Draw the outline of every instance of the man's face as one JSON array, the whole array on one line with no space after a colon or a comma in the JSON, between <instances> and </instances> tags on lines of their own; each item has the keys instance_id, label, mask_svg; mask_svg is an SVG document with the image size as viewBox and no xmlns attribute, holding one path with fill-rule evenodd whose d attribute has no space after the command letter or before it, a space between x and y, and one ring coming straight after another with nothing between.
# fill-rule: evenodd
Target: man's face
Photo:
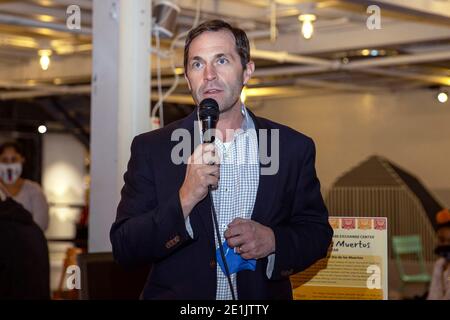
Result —
<instances>
[{"instance_id":1,"label":"man's face","mask_svg":"<svg viewBox=\"0 0 450 320\"><path fill-rule=\"evenodd\" d=\"M189 55L185 76L192 94L194 100L197 105L205 98L211 98L217 101L222 114L240 103L239 99L244 84L249 80L254 69L253 61L248 63L245 71L242 67L240 57L236 50L234 37L232 33L227 30L222 30L215 32L204 32L193 40L189 48Z\"/></svg>"}]
</instances>

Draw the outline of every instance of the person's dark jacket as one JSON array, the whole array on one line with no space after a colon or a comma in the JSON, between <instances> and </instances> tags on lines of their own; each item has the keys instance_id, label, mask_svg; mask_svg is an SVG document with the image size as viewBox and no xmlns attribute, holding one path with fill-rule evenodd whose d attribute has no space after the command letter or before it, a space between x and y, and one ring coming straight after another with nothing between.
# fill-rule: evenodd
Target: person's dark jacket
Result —
<instances>
[{"instance_id":1,"label":"person's dark jacket","mask_svg":"<svg viewBox=\"0 0 450 320\"><path fill-rule=\"evenodd\" d=\"M10 198L8 198L4 201L0 201L0 299L50 299L49 272L49 259L47 243L45 236L40 228L33 220L31 214L18 203Z\"/></svg>"},{"instance_id":2,"label":"person's dark jacket","mask_svg":"<svg viewBox=\"0 0 450 320\"><path fill-rule=\"evenodd\" d=\"M112 226L110 234L114 257L120 264L129 265L144 263L154 263L142 295L143 299L216 299L216 268L213 223L210 210L211 204L208 196L196 205L189 216L194 235L192 240L187 231L178 193L185 177L186 163L175 165L171 158L171 152L178 141L171 141L172 134L176 128L185 128L193 138L197 114L196 109L191 115L162 129L140 135L133 140L131 154L115 222ZM270 280L266 274L268 258L258 259L255 271L244 270L237 274L238 299L292 299L292 291L289 276L305 269L327 255L333 232L328 221L328 213L321 196L320 185L315 169L315 149L313 141L308 137L290 128L256 116L249 111L257 129L267 129L267 138L279 132L279 171L274 175L260 175L257 195L251 219L271 228L274 232L276 244L274 268ZM273 150L268 138L268 150ZM195 146L192 140L191 153ZM263 136L257 138L261 144Z\"/></svg>"}]
</instances>

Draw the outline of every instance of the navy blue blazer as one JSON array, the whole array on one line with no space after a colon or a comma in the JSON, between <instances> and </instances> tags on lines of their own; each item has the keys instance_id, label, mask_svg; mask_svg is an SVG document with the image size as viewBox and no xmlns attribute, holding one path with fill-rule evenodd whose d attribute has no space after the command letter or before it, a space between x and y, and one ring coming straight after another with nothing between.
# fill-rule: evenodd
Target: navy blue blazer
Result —
<instances>
[{"instance_id":1,"label":"navy blue blazer","mask_svg":"<svg viewBox=\"0 0 450 320\"><path fill-rule=\"evenodd\" d=\"M189 216L194 235L193 240L187 232L178 193L185 177L186 164L174 164L171 160L172 148L179 142L171 140L172 132L178 128L186 128L193 137L197 113L195 109L189 116L160 129L139 135L132 142L131 155L124 178L125 183L121 192L121 198L117 211L117 217L111 228L110 237L115 260L125 266L151 263L152 267L141 295L142 299L216 299L216 267L213 223L210 208L209 196L196 205ZM259 184L252 219L271 228L274 232L276 244L274 269L270 280L266 276L267 258L258 259L255 271L244 270L237 274L238 299L292 299L292 291L289 276L305 269L318 260L326 256L333 232L328 222L328 214L320 190L320 183L315 172L315 146L310 138L290 128L256 116L249 111L257 129L268 129L267 137L270 151L270 137L274 129L279 129L279 169L276 175L260 175ZM195 146L192 140L192 152Z\"/></svg>"}]
</instances>

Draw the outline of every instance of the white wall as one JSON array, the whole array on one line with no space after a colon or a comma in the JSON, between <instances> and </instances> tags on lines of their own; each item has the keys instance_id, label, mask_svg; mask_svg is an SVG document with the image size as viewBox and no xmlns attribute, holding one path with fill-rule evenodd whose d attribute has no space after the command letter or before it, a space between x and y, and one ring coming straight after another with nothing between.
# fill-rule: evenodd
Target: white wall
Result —
<instances>
[{"instance_id":1,"label":"white wall","mask_svg":"<svg viewBox=\"0 0 450 320\"><path fill-rule=\"evenodd\" d=\"M71 135L67 134L45 134L43 141L43 175L42 184L49 203L58 205L50 207L50 224L46 234L48 238L73 238L75 235L75 223L79 216L80 209L67 207L70 205L84 205L85 201L85 191L84 178L86 173L84 166L85 151L83 145Z\"/></svg>"},{"instance_id":2,"label":"white wall","mask_svg":"<svg viewBox=\"0 0 450 320\"><path fill-rule=\"evenodd\" d=\"M389 91L378 94L327 94L290 99L266 100L252 108L256 114L287 125L312 137L316 143L317 153L317 171L323 187L327 190L340 175L371 155L376 154L386 157L414 174L443 201L445 205L450 206L450 135L448 128L450 121L450 102L443 104L437 102L432 90L418 90L394 93ZM252 101L247 102L251 107Z\"/></svg>"},{"instance_id":3,"label":"white wall","mask_svg":"<svg viewBox=\"0 0 450 320\"><path fill-rule=\"evenodd\" d=\"M85 151L83 145L71 135L67 134L54 134L46 133L43 138L43 157L42 180L43 188L49 202L59 205L50 207L50 223L46 233L47 239L70 239L75 237L76 230L75 225L79 218L81 209L65 207L65 205L85 205L85 187L84 178L86 174L84 164ZM50 274L50 284L51 290L56 290L60 281L63 264L63 262L66 257L66 250L74 245L69 242L53 242L49 242L50 265L51 269Z\"/></svg>"}]
</instances>

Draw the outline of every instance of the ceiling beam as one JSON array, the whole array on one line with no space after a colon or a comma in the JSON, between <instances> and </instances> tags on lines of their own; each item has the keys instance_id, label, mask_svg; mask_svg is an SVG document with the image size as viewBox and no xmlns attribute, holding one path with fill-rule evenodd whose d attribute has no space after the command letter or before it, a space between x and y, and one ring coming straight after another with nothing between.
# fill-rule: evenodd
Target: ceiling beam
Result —
<instances>
[{"instance_id":1,"label":"ceiling beam","mask_svg":"<svg viewBox=\"0 0 450 320\"><path fill-rule=\"evenodd\" d=\"M351 62L341 67L346 70L362 69L366 67L380 67L411 64L416 64L440 61L450 61L450 50L444 50L446 51L430 52L410 54L406 54L394 56L380 57L360 60Z\"/></svg>"},{"instance_id":2,"label":"ceiling beam","mask_svg":"<svg viewBox=\"0 0 450 320\"><path fill-rule=\"evenodd\" d=\"M17 64L1 66L0 78L0 82L23 82L32 79L38 82L51 82L56 78L62 79L67 77L72 78L90 78L92 70L92 56L89 54L57 55L55 54L50 57L51 61L49 69L43 72L39 64L39 57L37 53L37 48L34 52L30 49L27 61ZM163 74L170 72L172 76L170 59L161 59L160 63ZM175 58L175 66L182 65L183 58L183 54L182 50L177 50ZM153 61L151 68L151 73L156 75L156 55L152 54L151 60ZM0 45L2 42L2 37L0 34Z\"/></svg>"},{"instance_id":3,"label":"ceiling beam","mask_svg":"<svg viewBox=\"0 0 450 320\"><path fill-rule=\"evenodd\" d=\"M77 1L71 0L28 0L28 1L47 7L60 7L64 6L66 7L73 4L80 6L80 8L88 10L92 10L93 7L92 0L75 0Z\"/></svg>"},{"instance_id":4,"label":"ceiling beam","mask_svg":"<svg viewBox=\"0 0 450 320\"><path fill-rule=\"evenodd\" d=\"M263 50L278 50L282 47L284 51L297 54L306 54L311 55L332 52L339 52L358 49L369 48L383 48L383 47L404 45L431 41L446 40L450 39L450 27L419 23L405 22L387 22L382 24L381 30L368 30L364 22L359 25L322 32L317 31L310 40L306 40L300 37L299 32L294 32L286 34L280 34L277 40L273 43L268 40L260 40L254 42L255 48Z\"/></svg>"},{"instance_id":5,"label":"ceiling beam","mask_svg":"<svg viewBox=\"0 0 450 320\"><path fill-rule=\"evenodd\" d=\"M450 86L450 77L434 75L435 74L426 74L395 69L366 68L364 69L360 69L359 72L373 75L377 75L386 76L404 79L411 81L414 80L436 84L444 86Z\"/></svg>"},{"instance_id":6,"label":"ceiling beam","mask_svg":"<svg viewBox=\"0 0 450 320\"><path fill-rule=\"evenodd\" d=\"M243 1L228 1L206 0L201 0L201 14L211 14L219 16L223 16L228 17L232 19L241 19L248 20L254 18L260 18L268 16L268 8L261 7L250 4ZM184 0L177 3L182 9L195 11L197 6L197 0Z\"/></svg>"},{"instance_id":7,"label":"ceiling beam","mask_svg":"<svg viewBox=\"0 0 450 320\"><path fill-rule=\"evenodd\" d=\"M58 8L45 6L28 2L24 2L14 1L15 2L4 3L0 3L0 12L5 13L9 13L18 14L21 16L35 16L39 19L40 18L48 18L56 20L54 21L62 22L66 21L67 15L66 11L68 6L64 8ZM92 22L92 15L90 10L85 10L81 9L81 13L80 18L82 24L84 25L88 24L89 26Z\"/></svg>"},{"instance_id":8,"label":"ceiling beam","mask_svg":"<svg viewBox=\"0 0 450 320\"><path fill-rule=\"evenodd\" d=\"M371 5L378 5L381 9L381 10L385 9L395 11L402 13L411 14L426 17L449 19L450 17L450 4L448 1L416 0L344 0L344 1L352 3Z\"/></svg>"},{"instance_id":9,"label":"ceiling beam","mask_svg":"<svg viewBox=\"0 0 450 320\"><path fill-rule=\"evenodd\" d=\"M91 90L91 85L82 86L67 87L66 90L61 90L56 86L54 86L54 90L50 88L44 90L40 89L36 90L20 91L13 91L0 93L0 100L6 101L7 100L26 99L30 98L45 97L61 95L73 95L86 94L90 94Z\"/></svg>"},{"instance_id":10,"label":"ceiling beam","mask_svg":"<svg viewBox=\"0 0 450 320\"><path fill-rule=\"evenodd\" d=\"M57 23L45 22L34 19L21 17L13 15L5 14L0 13L0 24L12 25L39 28L55 30L63 32L71 33L76 34L91 35L92 29L89 27L82 26L79 30L77 29L69 29L65 23Z\"/></svg>"}]
</instances>

